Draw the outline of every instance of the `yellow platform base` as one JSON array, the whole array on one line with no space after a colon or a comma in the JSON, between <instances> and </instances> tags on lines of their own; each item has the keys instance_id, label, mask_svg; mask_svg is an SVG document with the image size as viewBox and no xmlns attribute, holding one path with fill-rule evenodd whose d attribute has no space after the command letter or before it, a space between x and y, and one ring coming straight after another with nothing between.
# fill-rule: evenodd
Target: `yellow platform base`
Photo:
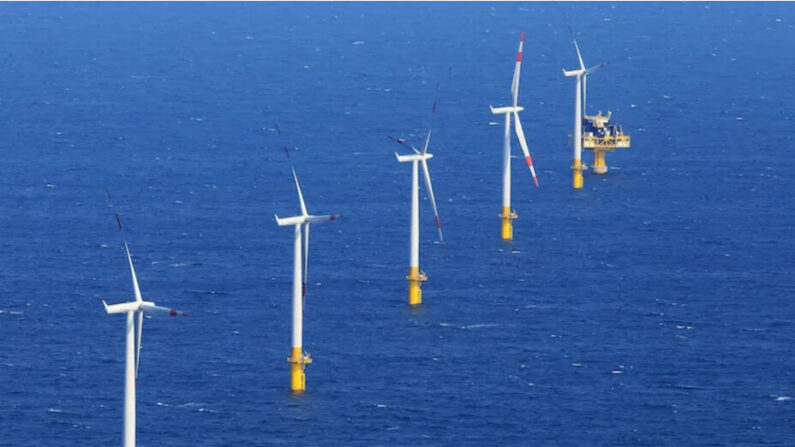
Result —
<instances>
[{"instance_id":1,"label":"yellow platform base","mask_svg":"<svg viewBox=\"0 0 795 447\"><path fill-rule=\"evenodd\" d=\"M608 169L606 165L605 158L605 152L601 151L594 151L594 161L592 169L595 174L603 174L607 173Z\"/></svg>"},{"instance_id":2,"label":"yellow platform base","mask_svg":"<svg viewBox=\"0 0 795 447\"><path fill-rule=\"evenodd\" d=\"M424 272L420 272L418 267L410 267L409 274L406 278L409 283L409 304L416 307L422 303L422 298L421 283L427 280L427 277Z\"/></svg>"},{"instance_id":3,"label":"yellow platform base","mask_svg":"<svg viewBox=\"0 0 795 447\"><path fill-rule=\"evenodd\" d=\"M305 368L306 364L311 364L312 360L308 353L304 353L301 347L292 347L291 356L286 360L290 363L291 381L291 392L298 394L305 392L306 387Z\"/></svg>"},{"instance_id":4,"label":"yellow platform base","mask_svg":"<svg viewBox=\"0 0 795 447\"><path fill-rule=\"evenodd\" d=\"M518 217L518 215L508 207L503 207L500 215L499 216L502 221L501 231L502 241L513 241L513 230L512 221Z\"/></svg>"},{"instance_id":5,"label":"yellow platform base","mask_svg":"<svg viewBox=\"0 0 795 447\"><path fill-rule=\"evenodd\" d=\"M571 167L573 171L573 189L582 189L584 184L582 172L587 169L587 165L583 164L580 159L575 159L574 163Z\"/></svg>"}]
</instances>

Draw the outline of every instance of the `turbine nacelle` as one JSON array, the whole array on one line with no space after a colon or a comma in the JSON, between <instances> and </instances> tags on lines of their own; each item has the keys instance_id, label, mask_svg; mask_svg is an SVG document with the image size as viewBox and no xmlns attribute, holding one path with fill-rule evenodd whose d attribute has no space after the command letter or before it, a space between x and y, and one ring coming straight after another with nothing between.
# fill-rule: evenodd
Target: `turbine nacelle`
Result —
<instances>
[{"instance_id":1,"label":"turbine nacelle","mask_svg":"<svg viewBox=\"0 0 795 447\"><path fill-rule=\"evenodd\" d=\"M565 77L578 77L582 75L587 71L583 69L576 70L572 70L568 71L564 69L562 69L562 71Z\"/></svg>"},{"instance_id":2,"label":"turbine nacelle","mask_svg":"<svg viewBox=\"0 0 795 447\"><path fill-rule=\"evenodd\" d=\"M521 106L510 106L494 108L494 107L490 105L490 107L492 114L507 114L524 111L524 108Z\"/></svg>"},{"instance_id":3,"label":"turbine nacelle","mask_svg":"<svg viewBox=\"0 0 795 447\"><path fill-rule=\"evenodd\" d=\"M157 306L154 302L148 301L134 301L123 303L108 305L103 299L103 305L107 314L118 314L132 312L142 311L146 313L159 314L167 314L171 316L186 316L186 313L175 309L161 306Z\"/></svg>"},{"instance_id":4,"label":"turbine nacelle","mask_svg":"<svg viewBox=\"0 0 795 447\"><path fill-rule=\"evenodd\" d=\"M562 70L565 77L574 77L576 76L579 77L584 75L588 75L602 68L608 64L608 62L603 62L603 63L591 67L587 69L572 70L568 71L564 69Z\"/></svg>"},{"instance_id":5,"label":"turbine nacelle","mask_svg":"<svg viewBox=\"0 0 795 447\"><path fill-rule=\"evenodd\" d=\"M404 162L425 161L433 158L433 154L429 153L420 153L408 155L402 155L395 153L398 162Z\"/></svg>"},{"instance_id":6,"label":"turbine nacelle","mask_svg":"<svg viewBox=\"0 0 795 447\"><path fill-rule=\"evenodd\" d=\"M286 226L308 224L319 224L334 221L342 215L304 215L281 218L274 214L278 226Z\"/></svg>"}]
</instances>

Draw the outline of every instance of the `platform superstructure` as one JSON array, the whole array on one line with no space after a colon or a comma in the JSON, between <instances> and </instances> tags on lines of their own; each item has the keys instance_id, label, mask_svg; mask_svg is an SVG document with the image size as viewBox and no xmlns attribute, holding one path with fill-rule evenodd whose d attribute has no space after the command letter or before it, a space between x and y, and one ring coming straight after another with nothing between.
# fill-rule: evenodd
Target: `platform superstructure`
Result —
<instances>
[{"instance_id":1,"label":"platform superstructure","mask_svg":"<svg viewBox=\"0 0 795 447\"><path fill-rule=\"evenodd\" d=\"M612 114L609 110L606 116L600 111L594 115L584 115L582 122L582 149L593 152L593 160L592 171L596 174L605 174L608 170L605 160L606 152L612 152L617 148L630 148L630 136L625 134L621 125L615 124L609 124Z\"/></svg>"}]
</instances>

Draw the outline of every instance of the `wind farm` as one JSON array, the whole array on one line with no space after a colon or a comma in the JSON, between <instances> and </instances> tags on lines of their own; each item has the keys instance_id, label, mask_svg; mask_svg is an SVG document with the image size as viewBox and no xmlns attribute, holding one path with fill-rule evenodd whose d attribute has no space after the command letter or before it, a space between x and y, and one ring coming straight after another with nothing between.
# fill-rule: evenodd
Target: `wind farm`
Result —
<instances>
[{"instance_id":1,"label":"wind farm","mask_svg":"<svg viewBox=\"0 0 795 447\"><path fill-rule=\"evenodd\" d=\"M786 145L792 128L792 60L779 51L792 45L795 10L786 3L547 4L543 3L312 3L109 4L8 4L0 30L5 54L0 96L4 129L0 180L0 446L282 446L703 445L782 446L791 445L793 303L790 282L792 214ZM110 185L117 206L109 206L103 185Z\"/></svg>"}]
</instances>

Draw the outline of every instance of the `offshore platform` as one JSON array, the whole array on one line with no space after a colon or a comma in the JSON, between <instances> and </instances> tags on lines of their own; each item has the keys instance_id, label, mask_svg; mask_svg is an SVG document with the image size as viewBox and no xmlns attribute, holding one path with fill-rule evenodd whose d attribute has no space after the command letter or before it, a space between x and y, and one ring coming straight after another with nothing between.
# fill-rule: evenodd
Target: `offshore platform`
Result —
<instances>
[{"instance_id":1,"label":"offshore platform","mask_svg":"<svg viewBox=\"0 0 795 447\"><path fill-rule=\"evenodd\" d=\"M607 115L603 115L600 110L596 115L584 115L582 122L582 145L583 149L593 152L593 160L592 171L596 174L605 174L608 170L605 160L606 152L612 152L617 148L630 148L630 136L624 133L621 125L613 124L609 124L612 113L608 111Z\"/></svg>"}]
</instances>

